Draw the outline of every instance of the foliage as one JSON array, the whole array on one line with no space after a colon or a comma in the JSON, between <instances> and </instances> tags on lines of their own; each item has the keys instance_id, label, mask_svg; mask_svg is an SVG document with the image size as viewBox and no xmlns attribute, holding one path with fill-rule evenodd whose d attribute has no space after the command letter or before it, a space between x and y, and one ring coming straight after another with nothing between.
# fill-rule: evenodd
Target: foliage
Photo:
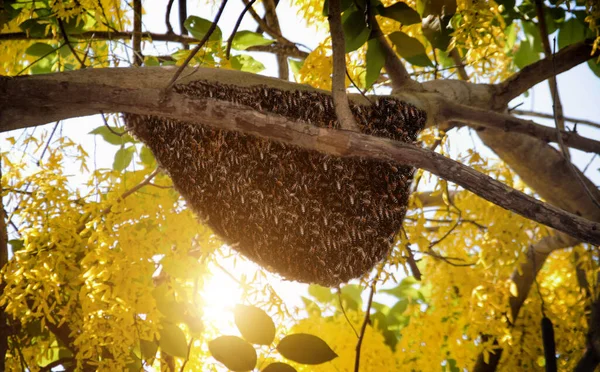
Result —
<instances>
[{"instance_id":1,"label":"foliage","mask_svg":"<svg viewBox=\"0 0 600 372\"><path fill-rule=\"evenodd\" d=\"M444 181L418 173L417 179L427 182L444 202L433 209L414 197L403 229L387 262L374 272L379 289L371 307L366 311L364 301L367 278L336 290L310 285L299 306L289 309L274 287L263 284L276 279L262 271L236 279L245 304L233 308L233 320L242 337L221 334L226 332L205 321L206 285L213 277L211 270L225 262L248 266L243 257L231 256L216 236L189 211L166 175L152 175L157 165L150 151L118 126L105 124L89 133L115 152L111 169L95 169L89 149L65 136L38 133L6 138L12 149L2 152L2 198L10 222L10 262L2 268L0 305L9 316L13 332L6 361L7 370L39 370L54 364L80 369L89 368L105 371L151 368L198 370L251 370L257 366L264 371L353 371L357 338L363 338L361 370L430 370L457 371L472 368L481 352L486 359L499 347L503 348L502 370L541 370L545 363L540 323L544 313L554 325L559 370L572 370L586 346L588 297L573 273L574 264L584 269L587 280L594 284L600 256L586 244L552 254L537 277L536 290L528 296L517 320L510 317L510 298L518 295L510 274L525 260L529 247L550 234L548 229L460 190L451 190ZM494 0L423 0L400 2L370 1L385 36L418 79L444 78L458 73L453 53L463 60L472 82L496 82L540 59L543 52L534 1ZM129 3L112 0L44 0L32 2L6 1L0 13L0 34L18 34L24 37L0 41L0 74L10 76L120 66L127 60L124 41L96 38L88 33L128 31L133 19ZM364 1L342 1L349 78L362 90L389 88L381 44L374 38L363 15ZM544 3L549 33L556 35L558 50L590 37L600 44L600 8L594 0L551 1ZM255 46L273 46L273 38L247 29L232 36L233 58L226 59L227 41L219 27L193 63L257 73L266 68L248 52ZM331 40L327 37L302 61L290 61L296 81L325 89L331 88ZM458 160L515 188L532 193L503 163L495 162L471 149ZM300 15L311 27L326 28L323 1L295 0ZM181 47L164 56L145 55L145 65L181 65L191 50ZM184 22L187 30L197 40L204 36L212 21L193 15ZM443 132L431 128L420 135L424 145L441 144L438 151L444 154L448 139ZM413 279L409 260L414 256L424 280ZM589 61L590 68L600 77L599 61ZM83 176L70 177L74 164ZM370 321L359 334L368 310Z\"/></svg>"}]
</instances>

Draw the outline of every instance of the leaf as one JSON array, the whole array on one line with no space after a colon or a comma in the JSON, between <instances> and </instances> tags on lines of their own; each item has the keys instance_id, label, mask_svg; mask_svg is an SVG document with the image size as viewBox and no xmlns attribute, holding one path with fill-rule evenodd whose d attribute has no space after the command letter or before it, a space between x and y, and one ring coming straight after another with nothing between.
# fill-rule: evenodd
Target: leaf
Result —
<instances>
[{"instance_id":1,"label":"leaf","mask_svg":"<svg viewBox=\"0 0 600 372\"><path fill-rule=\"evenodd\" d=\"M342 0L341 3L341 7L340 11L343 12L353 5L355 1L351 0ZM327 17L329 13L328 14L329 8L329 0L324 0L323 5L322 13L324 17ZM364 4L364 1L361 2Z\"/></svg>"},{"instance_id":2,"label":"leaf","mask_svg":"<svg viewBox=\"0 0 600 372\"><path fill-rule=\"evenodd\" d=\"M234 309L234 315L235 323L243 337L247 341L254 344L265 345L270 345L274 340L276 328L273 321L267 313L261 309L253 306L236 305Z\"/></svg>"},{"instance_id":3,"label":"leaf","mask_svg":"<svg viewBox=\"0 0 600 372\"><path fill-rule=\"evenodd\" d=\"M115 155L113 163L113 170L121 171L127 168L133 159L133 155L135 150L135 146L130 146L126 148L123 147L118 150Z\"/></svg>"},{"instance_id":4,"label":"leaf","mask_svg":"<svg viewBox=\"0 0 600 372\"><path fill-rule=\"evenodd\" d=\"M89 132L89 134L99 135L102 136L103 140L113 145L118 145L120 146L128 142L135 142L132 136L125 132L123 128L118 128L118 127L102 125Z\"/></svg>"},{"instance_id":5,"label":"leaf","mask_svg":"<svg viewBox=\"0 0 600 372\"><path fill-rule=\"evenodd\" d=\"M38 42L33 44L25 51L26 54L37 57L41 57L49 55L57 51L56 50L53 46L45 43L40 43Z\"/></svg>"},{"instance_id":6,"label":"leaf","mask_svg":"<svg viewBox=\"0 0 600 372\"><path fill-rule=\"evenodd\" d=\"M304 64L305 60L298 60L289 58L288 60L290 65L291 70L296 80L297 81L298 81L298 77L297 76L299 73Z\"/></svg>"},{"instance_id":7,"label":"leaf","mask_svg":"<svg viewBox=\"0 0 600 372\"><path fill-rule=\"evenodd\" d=\"M297 370L288 364L280 362L276 362L269 364L267 367L262 370L262 372L296 372Z\"/></svg>"},{"instance_id":8,"label":"leaf","mask_svg":"<svg viewBox=\"0 0 600 372\"><path fill-rule=\"evenodd\" d=\"M417 12L404 2L398 2L388 7L384 7L382 4L378 8L379 13L381 16L393 19L399 22L403 25L409 25L419 23L421 22L421 18Z\"/></svg>"},{"instance_id":9,"label":"leaf","mask_svg":"<svg viewBox=\"0 0 600 372\"><path fill-rule=\"evenodd\" d=\"M143 369L143 365L142 360L134 355L131 356L132 361L126 365L126 370L129 371L134 372L138 372Z\"/></svg>"},{"instance_id":10,"label":"leaf","mask_svg":"<svg viewBox=\"0 0 600 372\"><path fill-rule=\"evenodd\" d=\"M530 22L522 21L521 23L526 39L529 43L532 51L536 53L543 53L543 46L538 26L534 22Z\"/></svg>"},{"instance_id":11,"label":"leaf","mask_svg":"<svg viewBox=\"0 0 600 372\"><path fill-rule=\"evenodd\" d=\"M249 371L255 368L257 360L257 355L255 349L246 341L236 336L222 336L209 342L208 346L210 352L215 359L222 363L228 368L233 371Z\"/></svg>"},{"instance_id":12,"label":"leaf","mask_svg":"<svg viewBox=\"0 0 600 372\"><path fill-rule=\"evenodd\" d=\"M263 71L265 67L262 63L256 60L252 57L248 55L238 55L231 58L230 61L232 68L238 70L247 72L256 73Z\"/></svg>"},{"instance_id":13,"label":"leaf","mask_svg":"<svg viewBox=\"0 0 600 372\"><path fill-rule=\"evenodd\" d=\"M311 334L299 333L286 336L280 342L276 349L281 353L281 355L288 359L298 363L314 365L325 363L339 356L320 338Z\"/></svg>"},{"instance_id":14,"label":"leaf","mask_svg":"<svg viewBox=\"0 0 600 372\"><path fill-rule=\"evenodd\" d=\"M47 24L43 24L36 19L29 19L19 24L19 28L25 32L31 37L37 38L42 38L46 36L46 28Z\"/></svg>"},{"instance_id":15,"label":"leaf","mask_svg":"<svg viewBox=\"0 0 600 372\"><path fill-rule=\"evenodd\" d=\"M431 15L452 15L456 13L457 5L455 0L417 0L417 11L424 17Z\"/></svg>"},{"instance_id":16,"label":"leaf","mask_svg":"<svg viewBox=\"0 0 600 372\"><path fill-rule=\"evenodd\" d=\"M234 35L232 42L232 48L239 50L245 50L250 47L258 45L268 45L272 44L275 40L265 38L260 34L250 31L239 31Z\"/></svg>"},{"instance_id":17,"label":"leaf","mask_svg":"<svg viewBox=\"0 0 600 372\"><path fill-rule=\"evenodd\" d=\"M315 284L311 284L308 288L308 293L318 301L324 304L329 303L334 298L334 294L332 294L331 289Z\"/></svg>"},{"instance_id":18,"label":"leaf","mask_svg":"<svg viewBox=\"0 0 600 372\"><path fill-rule=\"evenodd\" d=\"M190 33L193 37L199 40L202 40L208 31L211 26L213 22L200 17L194 16L190 16L184 21L184 26ZM208 40L220 42L222 39L222 33L220 28L217 25L216 27L210 36Z\"/></svg>"},{"instance_id":19,"label":"leaf","mask_svg":"<svg viewBox=\"0 0 600 372\"><path fill-rule=\"evenodd\" d=\"M385 62L385 53L381 44L378 39L372 39L368 41L366 57L366 68L365 89L369 89L376 81L380 74ZM402 2L397 4L403 4Z\"/></svg>"},{"instance_id":20,"label":"leaf","mask_svg":"<svg viewBox=\"0 0 600 372\"><path fill-rule=\"evenodd\" d=\"M173 323L168 322L166 323L162 323L162 328L159 332L160 336L159 341L159 345L162 351L170 355L177 357L184 358L184 360L187 356L188 347L185 335L181 329Z\"/></svg>"},{"instance_id":21,"label":"leaf","mask_svg":"<svg viewBox=\"0 0 600 372\"><path fill-rule=\"evenodd\" d=\"M593 59L591 59L587 61L588 65L592 71L596 76L600 77L600 63Z\"/></svg>"},{"instance_id":22,"label":"leaf","mask_svg":"<svg viewBox=\"0 0 600 372\"><path fill-rule=\"evenodd\" d=\"M341 293L354 301L361 306L362 302L362 293L364 289L362 286L354 284L350 284L341 288Z\"/></svg>"},{"instance_id":23,"label":"leaf","mask_svg":"<svg viewBox=\"0 0 600 372\"><path fill-rule=\"evenodd\" d=\"M363 13L352 8L343 13L342 17L343 27L345 38L345 52L348 53L361 47L368 40L371 30L366 25Z\"/></svg>"},{"instance_id":24,"label":"leaf","mask_svg":"<svg viewBox=\"0 0 600 372\"><path fill-rule=\"evenodd\" d=\"M559 49L563 49L569 45L579 42L592 35L588 27L577 18L571 18L563 24L559 31L557 43Z\"/></svg>"},{"instance_id":25,"label":"leaf","mask_svg":"<svg viewBox=\"0 0 600 372\"><path fill-rule=\"evenodd\" d=\"M422 30L424 35L434 47L443 51L447 51L451 38L452 30L448 26L452 17L447 15L443 17L431 15L423 19L422 26Z\"/></svg>"},{"instance_id":26,"label":"leaf","mask_svg":"<svg viewBox=\"0 0 600 372\"><path fill-rule=\"evenodd\" d=\"M433 65L426 54L424 46L417 40L400 31L397 31L389 35L389 37L396 49L399 55L403 57L407 61L413 65L425 67Z\"/></svg>"},{"instance_id":27,"label":"leaf","mask_svg":"<svg viewBox=\"0 0 600 372\"><path fill-rule=\"evenodd\" d=\"M160 66L160 63L158 59L154 56L145 56L144 59L144 65L147 66Z\"/></svg>"},{"instance_id":28,"label":"leaf","mask_svg":"<svg viewBox=\"0 0 600 372\"><path fill-rule=\"evenodd\" d=\"M514 61L517 67L521 69L539 60L540 56L538 52L534 52L529 42L525 41L522 41L514 57Z\"/></svg>"},{"instance_id":29,"label":"leaf","mask_svg":"<svg viewBox=\"0 0 600 372\"><path fill-rule=\"evenodd\" d=\"M155 358L157 350L158 350L158 343L154 341L152 341L140 339L140 354L142 359L145 360L150 360L154 358Z\"/></svg>"},{"instance_id":30,"label":"leaf","mask_svg":"<svg viewBox=\"0 0 600 372\"><path fill-rule=\"evenodd\" d=\"M303 296L301 296L301 298L304 304L306 310L309 315L312 316L320 317L321 315L321 310L319 306L313 301Z\"/></svg>"},{"instance_id":31,"label":"leaf","mask_svg":"<svg viewBox=\"0 0 600 372\"><path fill-rule=\"evenodd\" d=\"M376 313L370 315L371 324L377 328L378 330L382 332L388 329L387 318L387 316L380 312L374 312Z\"/></svg>"},{"instance_id":32,"label":"leaf","mask_svg":"<svg viewBox=\"0 0 600 372\"><path fill-rule=\"evenodd\" d=\"M148 147L144 145L141 149L140 154L140 158L143 164L149 167L153 167L156 163L155 157L154 156L151 151Z\"/></svg>"},{"instance_id":33,"label":"leaf","mask_svg":"<svg viewBox=\"0 0 600 372\"><path fill-rule=\"evenodd\" d=\"M11 245L11 250L13 254L18 251L24 248L24 240L22 239L12 239L7 242Z\"/></svg>"}]
</instances>

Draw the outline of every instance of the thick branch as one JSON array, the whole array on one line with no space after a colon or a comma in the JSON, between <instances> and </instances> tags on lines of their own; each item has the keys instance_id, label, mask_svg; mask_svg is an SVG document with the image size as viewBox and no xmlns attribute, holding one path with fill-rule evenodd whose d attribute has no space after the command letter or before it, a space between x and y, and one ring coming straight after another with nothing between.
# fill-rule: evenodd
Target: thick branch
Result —
<instances>
[{"instance_id":1,"label":"thick branch","mask_svg":"<svg viewBox=\"0 0 600 372\"><path fill-rule=\"evenodd\" d=\"M265 18L268 24L273 30L275 32L280 35L282 34L276 10L277 2L274 0L264 0L263 3L265 10ZM289 67L286 55L277 54L278 71L278 75L280 79L289 80Z\"/></svg>"},{"instance_id":2,"label":"thick branch","mask_svg":"<svg viewBox=\"0 0 600 372\"><path fill-rule=\"evenodd\" d=\"M587 40L571 45L561 50L552 57L548 57L525 67L520 71L505 81L497 85L498 92L497 101L498 107L504 107L512 100L539 83L551 77L564 72L594 57L600 56L600 49L592 56L592 40Z\"/></svg>"},{"instance_id":3,"label":"thick branch","mask_svg":"<svg viewBox=\"0 0 600 372\"><path fill-rule=\"evenodd\" d=\"M359 131L359 128L350 109L348 98L346 94L345 82L346 74L345 49L345 42L341 19L341 0L329 0L329 13L328 17L332 41L333 61L332 94L337 118L341 125L342 129L348 130Z\"/></svg>"},{"instance_id":4,"label":"thick branch","mask_svg":"<svg viewBox=\"0 0 600 372\"><path fill-rule=\"evenodd\" d=\"M466 123L476 127L484 127L525 134L535 137L545 142L557 142L557 129L541 125L532 121L520 119L510 115L488 110L457 104L447 101L440 101L440 111L442 116L447 120L454 120ZM579 149L588 152L600 153L600 142L581 136L574 132L560 131L562 138L564 144L570 147Z\"/></svg>"},{"instance_id":5,"label":"thick branch","mask_svg":"<svg viewBox=\"0 0 600 372\"><path fill-rule=\"evenodd\" d=\"M137 69L84 70L55 74L0 79L0 131L23 128L41 124L54 120L103 112L125 112L154 115L186 121L197 120L205 124L223 129L232 130L329 154L334 156L367 158L409 165L424 169L455 183L495 204L585 241L595 244L600 244L600 224L592 222L530 197L470 168L436 153L413 145L352 132L320 128L274 115L263 114L233 103L208 99L190 99L174 93L169 101L163 102L161 93L164 80L172 70L164 68L141 68ZM195 80L206 76L226 84L237 76L238 82L245 79L247 85L252 85L252 75L207 69L195 69ZM152 77L140 78L152 71L156 72ZM30 107L37 107L36 114ZM257 77L258 82L266 79Z\"/></svg>"},{"instance_id":6,"label":"thick branch","mask_svg":"<svg viewBox=\"0 0 600 372\"><path fill-rule=\"evenodd\" d=\"M2 198L3 191L0 184L0 272L8 262L8 237L6 219L6 215ZM5 307L0 305L0 371L5 371L5 362L8 349L8 338L11 332L11 328L8 322L8 316L5 312ZM0 276L0 296L2 296L6 283ZM0 165L0 179L2 178L1 163Z\"/></svg>"}]
</instances>

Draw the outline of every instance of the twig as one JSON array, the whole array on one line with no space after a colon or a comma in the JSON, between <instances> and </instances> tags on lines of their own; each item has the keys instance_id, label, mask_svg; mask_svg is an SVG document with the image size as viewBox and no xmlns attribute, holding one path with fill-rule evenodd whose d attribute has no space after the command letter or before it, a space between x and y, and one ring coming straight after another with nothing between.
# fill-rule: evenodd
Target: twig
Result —
<instances>
[{"instance_id":1,"label":"twig","mask_svg":"<svg viewBox=\"0 0 600 372\"><path fill-rule=\"evenodd\" d=\"M535 0L536 10L538 21L538 27L539 29L545 56L551 58L553 65L554 75L549 77L548 82L553 102L553 109L555 122L558 130L565 130L565 125L562 103L558 91L556 76L556 71L554 63L554 54L550 46L546 23L545 18L544 5L542 0ZM564 145L561 145L560 149L568 160L570 160L569 151ZM557 47L554 47L554 53Z\"/></svg>"},{"instance_id":2,"label":"twig","mask_svg":"<svg viewBox=\"0 0 600 372\"><path fill-rule=\"evenodd\" d=\"M554 118L554 114L549 114L532 111L512 109L511 111L513 114L526 116L543 118L550 119ZM569 117L564 117L564 120L571 123L587 125L600 129L600 123L597 123L590 120L585 119L581 119Z\"/></svg>"},{"instance_id":3,"label":"twig","mask_svg":"<svg viewBox=\"0 0 600 372\"><path fill-rule=\"evenodd\" d=\"M170 22L170 17L172 9L173 3L174 5L174 0L169 0L166 10L165 21L167 29L167 34L174 34L174 31Z\"/></svg>"},{"instance_id":4,"label":"twig","mask_svg":"<svg viewBox=\"0 0 600 372\"><path fill-rule=\"evenodd\" d=\"M592 55L592 40L588 39L568 46L562 49L551 58L547 57L525 67L503 82L496 85L498 104L504 106L514 98L519 96L532 87L552 76L554 76L566 71L580 64L600 55L600 48Z\"/></svg>"},{"instance_id":5,"label":"twig","mask_svg":"<svg viewBox=\"0 0 600 372\"><path fill-rule=\"evenodd\" d=\"M330 31L332 40L333 60L332 94L337 118L342 129L354 131L360 131L359 127L350 109L345 87L346 68L345 55L345 46L344 35L341 20L341 0L329 0L329 12L328 19L330 27Z\"/></svg>"},{"instance_id":6,"label":"twig","mask_svg":"<svg viewBox=\"0 0 600 372\"><path fill-rule=\"evenodd\" d=\"M264 0L263 3L265 10L265 19L268 25L278 34L282 35L278 17L277 15L276 8L279 0ZM278 65L278 75L280 79L287 80L289 79L289 67L286 55L278 54L277 53L276 57Z\"/></svg>"},{"instance_id":7,"label":"twig","mask_svg":"<svg viewBox=\"0 0 600 372\"><path fill-rule=\"evenodd\" d=\"M200 42L190 53L184 62L176 72L166 87L165 92L169 92L175 83L178 78L189 63L208 40L214 31L227 3L227 0L222 0L221 5L213 21L213 22Z\"/></svg>"},{"instance_id":8,"label":"twig","mask_svg":"<svg viewBox=\"0 0 600 372\"><path fill-rule=\"evenodd\" d=\"M241 13L240 14L238 18L231 34L231 35L227 41L226 55L226 59L230 59L230 52L233 40L242 21L247 11L252 7L256 0L251 0L245 7Z\"/></svg>"},{"instance_id":9,"label":"twig","mask_svg":"<svg viewBox=\"0 0 600 372\"><path fill-rule=\"evenodd\" d=\"M100 113L103 120L104 124L109 131L110 132L115 135L119 137L121 137L128 133L128 132L126 129L125 131L120 133L115 131L109 124L106 118L104 113L101 111Z\"/></svg>"},{"instance_id":10,"label":"twig","mask_svg":"<svg viewBox=\"0 0 600 372\"><path fill-rule=\"evenodd\" d=\"M569 150L565 145L560 130L560 126L564 127L564 120L562 117L562 107L558 95L558 90L556 78L552 78L550 81L551 87L551 91L554 95L553 108L555 126L557 133L558 143L564 158L572 172L579 181L587 195L596 206L600 209L600 203L592 193L586 182L584 180L582 175L571 161ZM536 5L539 1L541 0L536 0ZM554 39L554 43L556 43L556 39Z\"/></svg>"},{"instance_id":11,"label":"twig","mask_svg":"<svg viewBox=\"0 0 600 372\"><path fill-rule=\"evenodd\" d=\"M191 351L192 345L193 347L194 338L192 337L189 342L187 350L187 354L185 359L182 364L180 368L180 372L184 372L186 364L187 364L190 358Z\"/></svg>"},{"instance_id":12,"label":"twig","mask_svg":"<svg viewBox=\"0 0 600 372\"><path fill-rule=\"evenodd\" d=\"M180 31L182 35L188 35L188 31L185 27L185 22L187 19L187 0L180 0L178 1L179 19ZM188 48L189 50L189 44L185 42L183 44L183 48L187 50Z\"/></svg>"},{"instance_id":13,"label":"twig","mask_svg":"<svg viewBox=\"0 0 600 372\"><path fill-rule=\"evenodd\" d=\"M133 0L133 10L134 14L133 21L133 29L134 27L132 42L132 46L134 55L134 59L133 66L141 66L143 62L143 57L141 49L141 42L142 20L142 7L141 0Z\"/></svg>"},{"instance_id":14,"label":"twig","mask_svg":"<svg viewBox=\"0 0 600 372\"><path fill-rule=\"evenodd\" d=\"M376 278L372 283L367 305L365 316L360 332L356 347L356 354L354 371L359 372L360 360L361 348L365 333L367 325L370 320L370 311L376 286Z\"/></svg>"},{"instance_id":15,"label":"twig","mask_svg":"<svg viewBox=\"0 0 600 372\"><path fill-rule=\"evenodd\" d=\"M43 158L50 144L51 140L53 137L61 121L60 120L56 122L50 135L39 158L38 162L37 160L37 165L39 166L41 161Z\"/></svg>"},{"instance_id":16,"label":"twig","mask_svg":"<svg viewBox=\"0 0 600 372\"><path fill-rule=\"evenodd\" d=\"M449 53L454 62L455 63L458 74L461 79L461 80L468 81L469 77L466 71L465 66L456 48L453 48Z\"/></svg>"},{"instance_id":17,"label":"twig","mask_svg":"<svg viewBox=\"0 0 600 372\"><path fill-rule=\"evenodd\" d=\"M507 114L456 103L441 99L438 104L440 115L447 121L454 120L468 124L473 127L484 127L493 128L501 130L526 134L537 138L547 142L556 142L558 139L555 128L541 125L529 120L521 119ZM567 146L588 152L600 153L600 142L586 137L581 136L576 133L564 131L560 131L562 140Z\"/></svg>"},{"instance_id":18,"label":"twig","mask_svg":"<svg viewBox=\"0 0 600 372\"><path fill-rule=\"evenodd\" d=\"M400 59L389 44L380 28L378 23L373 14L369 14L368 16L372 25L373 33L381 45L385 56L385 61L384 65L387 73L391 80L393 90L420 90L421 88L420 84L412 79Z\"/></svg>"},{"instance_id":19,"label":"twig","mask_svg":"<svg viewBox=\"0 0 600 372\"><path fill-rule=\"evenodd\" d=\"M341 292L341 288L338 286L337 290L338 298L339 303L341 311L342 312L345 319L350 326L357 338L359 337L359 335L351 321L349 319L344 308L342 301Z\"/></svg>"},{"instance_id":20,"label":"twig","mask_svg":"<svg viewBox=\"0 0 600 372\"><path fill-rule=\"evenodd\" d=\"M64 24L61 18L57 17L59 28L62 34L66 44L76 59L80 64L81 69L86 68L86 67L85 63L81 59L73 47L70 42L64 26Z\"/></svg>"}]
</instances>

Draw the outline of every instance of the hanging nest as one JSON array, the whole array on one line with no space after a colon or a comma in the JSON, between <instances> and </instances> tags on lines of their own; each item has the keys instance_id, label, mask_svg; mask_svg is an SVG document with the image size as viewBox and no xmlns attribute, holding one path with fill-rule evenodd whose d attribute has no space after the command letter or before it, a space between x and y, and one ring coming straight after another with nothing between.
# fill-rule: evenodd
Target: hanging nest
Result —
<instances>
[{"instance_id":1,"label":"hanging nest","mask_svg":"<svg viewBox=\"0 0 600 372\"><path fill-rule=\"evenodd\" d=\"M179 122L161 117L125 114L125 120L130 130L151 149L160 165L168 172L176 188L199 217L212 228L215 233L241 253L261 266L290 280L334 286L367 273L387 255L400 228L407 208L413 167L365 159L336 157L231 131L215 129L201 124ZM322 127L339 128L331 95L309 91L284 91L263 86L239 87L199 81L187 84L175 86L175 91L191 98L212 98L244 105L264 113L276 114ZM393 98L383 97L369 105L350 105L362 133L412 143L426 122L425 113L411 105Z\"/></svg>"}]
</instances>

